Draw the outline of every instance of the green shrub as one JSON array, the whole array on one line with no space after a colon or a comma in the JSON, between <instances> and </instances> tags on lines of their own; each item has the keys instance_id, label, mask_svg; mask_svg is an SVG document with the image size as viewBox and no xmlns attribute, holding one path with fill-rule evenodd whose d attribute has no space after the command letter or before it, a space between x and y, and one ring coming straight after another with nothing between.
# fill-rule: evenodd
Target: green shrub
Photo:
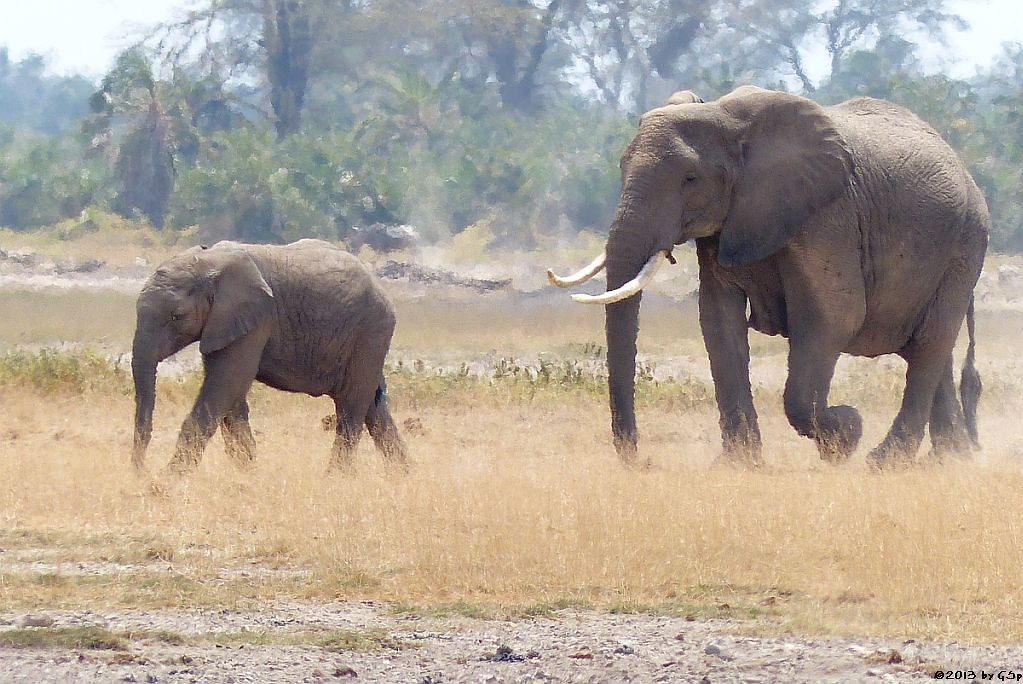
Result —
<instances>
[{"instance_id":1,"label":"green shrub","mask_svg":"<svg viewBox=\"0 0 1023 684\"><path fill-rule=\"evenodd\" d=\"M21 350L8 351L0 356L0 387L9 386L27 387L48 393L64 392L73 393L96 392L110 392L129 395L133 390L130 374L110 360L91 351L62 351L44 350L32 352Z\"/></svg>"}]
</instances>

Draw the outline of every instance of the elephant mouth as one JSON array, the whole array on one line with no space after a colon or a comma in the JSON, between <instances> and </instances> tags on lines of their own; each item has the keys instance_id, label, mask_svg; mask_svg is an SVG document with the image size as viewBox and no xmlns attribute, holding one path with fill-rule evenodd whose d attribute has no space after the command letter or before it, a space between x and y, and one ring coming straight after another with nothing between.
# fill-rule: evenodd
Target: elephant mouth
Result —
<instances>
[{"instance_id":1,"label":"elephant mouth","mask_svg":"<svg viewBox=\"0 0 1023 684\"><path fill-rule=\"evenodd\" d=\"M674 244L680 245L692 239L707 237L717 232L719 228L707 219L708 210L697 210L699 211L684 212L680 224L679 236Z\"/></svg>"}]
</instances>

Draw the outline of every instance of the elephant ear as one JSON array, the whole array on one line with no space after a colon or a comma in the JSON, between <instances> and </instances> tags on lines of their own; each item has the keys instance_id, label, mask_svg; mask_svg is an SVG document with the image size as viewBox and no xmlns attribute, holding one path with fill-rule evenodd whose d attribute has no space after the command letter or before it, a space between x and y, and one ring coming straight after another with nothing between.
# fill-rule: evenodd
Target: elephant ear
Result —
<instances>
[{"instance_id":1,"label":"elephant ear","mask_svg":"<svg viewBox=\"0 0 1023 684\"><path fill-rule=\"evenodd\" d=\"M208 265L206 276L212 285L212 302L200 340L200 352L206 354L222 349L259 326L271 313L273 305L273 292L248 253L240 249L210 249L203 256Z\"/></svg>"},{"instance_id":2,"label":"elephant ear","mask_svg":"<svg viewBox=\"0 0 1023 684\"><path fill-rule=\"evenodd\" d=\"M766 258L780 249L802 229L808 218L845 192L854 164L849 148L825 110L813 101L794 95L747 86L738 89L718 101L724 110L738 121L740 130L736 153L739 158L739 170L733 189L732 201L721 231L717 261L725 266L744 265Z\"/></svg>"}]
</instances>

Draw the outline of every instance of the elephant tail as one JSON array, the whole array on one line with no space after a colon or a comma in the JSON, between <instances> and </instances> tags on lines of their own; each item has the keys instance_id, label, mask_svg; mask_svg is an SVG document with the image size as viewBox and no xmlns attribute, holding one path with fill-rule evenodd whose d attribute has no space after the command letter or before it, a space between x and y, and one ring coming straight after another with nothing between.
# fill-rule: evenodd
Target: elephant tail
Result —
<instances>
[{"instance_id":1,"label":"elephant tail","mask_svg":"<svg viewBox=\"0 0 1023 684\"><path fill-rule=\"evenodd\" d=\"M975 366L975 312L974 299L971 294L966 317L968 337L968 346L960 381L960 396L964 412L966 427L975 448L979 446L977 423L977 409L982 390L982 384L980 376Z\"/></svg>"}]
</instances>

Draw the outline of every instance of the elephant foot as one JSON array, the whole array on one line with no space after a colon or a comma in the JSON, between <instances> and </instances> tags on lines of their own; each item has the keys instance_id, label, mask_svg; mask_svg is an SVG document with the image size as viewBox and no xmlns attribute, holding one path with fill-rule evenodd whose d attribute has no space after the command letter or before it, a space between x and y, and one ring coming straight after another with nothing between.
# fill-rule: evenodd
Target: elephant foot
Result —
<instances>
[{"instance_id":1,"label":"elephant foot","mask_svg":"<svg viewBox=\"0 0 1023 684\"><path fill-rule=\"evenodd\" d=\"M632 467L638 465L638 442L636 434L626 435L620 435L616 434L614 437L614 445L620 461L627 467Z\"/></svg>"},{"instance_id":2,"label":"elephant foot","mask_svg":"<svg viewBox=\"0 0 1023 684\"><path fill-rule=\"evenodd\" d=\"M631 471L649 471L655 469L654 463L651 458L641 459L637 457L629 461L620 461L624 469Z\"/></svg>"},{"instance_id":3,"label":"elephant foot","mask_svg":"<svg viewBox=\"0 0 1023 684\"><path fill-rule=\"evenodd\" d=\"M355 467L354 454L350 452L342 453L335 450L330 459L327 470L328 474L352 475L355 471Z\"/></svg>"},{"instance_id":4,"label":"elephant foot","mask_svg":"<svg viewBox=\"0 0 1023 684\"><path fill-rule=\"evenodd\" d=\"M723 434L722 441L722 454L715 460L716 464L749 469L757 469L764 465L762 454L762 443L759 430L755 425L752 430L747 428Z\"/></svg>"},{"instance_id":5,"label":"elephant foot","mask_svg":"<svg viewBox=\"0 0 1023 684\"><path fill-rule=\"evenodd\" d=\"M167 465L164 470L167 474L179 477L183 477L192 473L198 468L198 461L181 461L177 459L172 459Z\"/></svg>"},{"instance_id":6,"label":"elephant foot","mask_svg":"<svg viewBox=\"0 0 1023 684\"><path fill-rule=\"evenodd\" d=\"M755 456L749 453L741 454L733 452L722 452L712 463L712 467L739 470L753 471L761 469L765 464L759 454Z\"/></svg>"},{"instance_id":7,"label":"elephant foot","mask_svg":"<svg viewBox=\"0 0 1023 684\"><path fill-rule=\"evenodd\" d=\"M943 462L948 459L969 460L975 447L964 428L947 435L934 435L932 430L931 440L932 446L928 457L935 462Z\"/></svg>"},{"instance_id":8,"label":"elephant foot","mask_svg":"<svg viewBox=\"0 0 1023 684\"><path fill-rule=\"evenodd\" d=\"M817 420L817 429L814 437L822 460L832 464L840 464L846 462L856 448L862 435L862 420L857 410L849 405L830 406Z\"/></svg>"},{"instance_id":9,"label":"elephant foot","mask_svg":"<svg viewBox=\"0 0 1023 684\"><path fill-rule=\"evenodd\" d=\"M902 470L908 469L914 465L916 453L919 447L919 440L904 440L890 435L867 455L866 462L869 469L875 472Z\"/></svg>"},{"instance_id":10,"label":"elephant foot","mask_svg":"<svg viewBox=\"0 0 1023 684\"><path fill-rule=\"evenodd\" d=\"M388 472L404 475L408 475L411 471L411 462L404 452L392 453L385 451L383 461L385 467Z\"/></svg>"}]
</instances>

